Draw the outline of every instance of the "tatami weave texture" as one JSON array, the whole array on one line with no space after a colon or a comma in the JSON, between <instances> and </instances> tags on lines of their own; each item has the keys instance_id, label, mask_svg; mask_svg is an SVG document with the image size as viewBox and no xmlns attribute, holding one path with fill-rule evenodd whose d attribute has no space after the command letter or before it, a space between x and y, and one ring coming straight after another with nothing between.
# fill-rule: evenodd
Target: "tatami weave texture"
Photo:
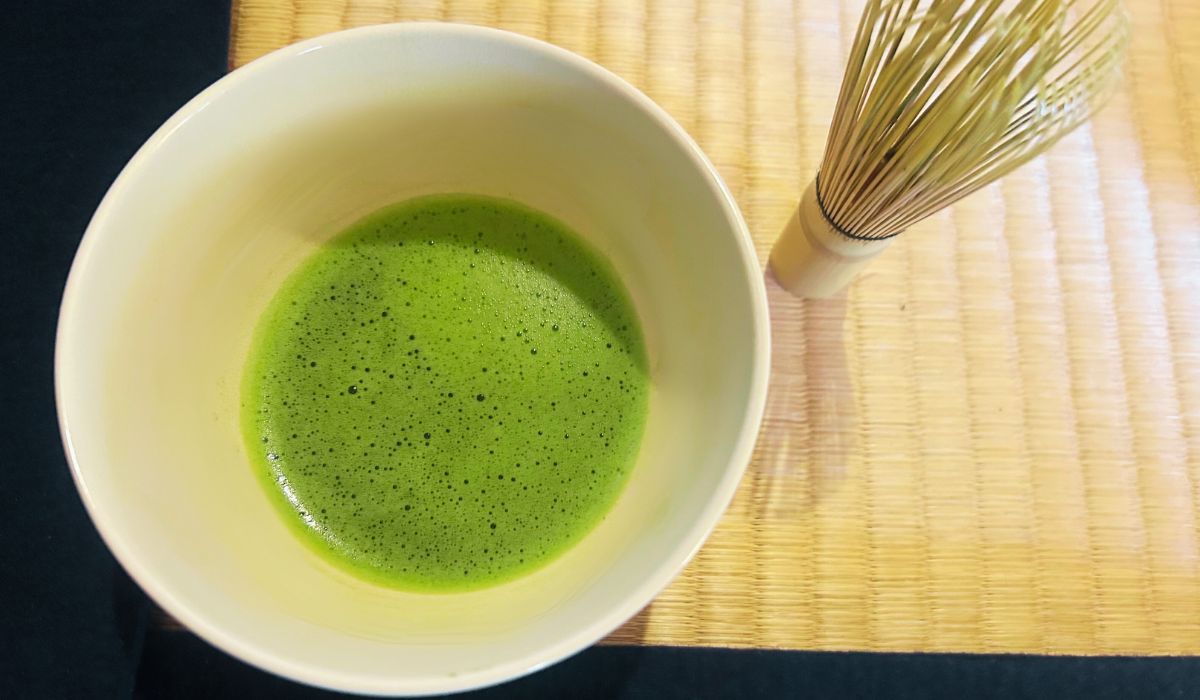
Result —
<instances>
[{"instance_id":1,"label":"tatami weave texture","mask_svg":"<svg viewBox=\"0 0 1200 700\"><path fill-rule=\"evenodd\" d=\"M1126 0L1135 26L1123 90L1097 118L1032 165L904 234L841 299L810 303L790 297L769 280L774 356L767 417L746 480L719 528L685 572L650 607L610 638L614 642L830 649L1145 654L1200 653L1200 4L1192 0ZM384 2L363 0L242 0L236 4L231 63L234 67L301 38L368 23L434 19L490 25L544 39L594 59L645 91L692 133L723 175L746 215L762 262L816 168L862 0L633 0Z\"/></svg>"}]
</instances>

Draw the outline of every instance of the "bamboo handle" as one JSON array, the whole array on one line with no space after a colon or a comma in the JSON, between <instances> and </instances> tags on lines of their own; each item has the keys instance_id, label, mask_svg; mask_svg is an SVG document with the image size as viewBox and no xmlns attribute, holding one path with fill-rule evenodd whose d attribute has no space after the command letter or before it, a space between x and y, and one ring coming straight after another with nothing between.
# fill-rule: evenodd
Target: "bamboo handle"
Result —
<instances>
[{"instance_id":1,"label":"bamboo handle","mask_svg":"<svg viewBox=\"0 0 1200 700\"><path fill-rule=\"evenodd\" d=\"M849 237L840 232L825 216L817 199L815 180L807 188L796 210L775 244L770 259L770 267L779 283L793 294L808 298L826 298L836 295L873 258L889 245L890 238L879 240L862 240Z\"/></svg>"}]
</instances>

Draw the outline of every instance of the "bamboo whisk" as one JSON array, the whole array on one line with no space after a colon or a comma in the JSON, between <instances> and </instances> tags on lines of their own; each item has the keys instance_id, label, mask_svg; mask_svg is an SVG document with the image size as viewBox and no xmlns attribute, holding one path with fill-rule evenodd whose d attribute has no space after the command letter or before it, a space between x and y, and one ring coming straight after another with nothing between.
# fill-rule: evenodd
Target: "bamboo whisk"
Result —
<instances>
[{"instance_id":1,"label":"bamboo whisk","mask_svg":"<svg viewBox=\"0 0 1200 700\"><path fill-rule=\"evenodd\" d=\"M834 295L895 236L908 227L1013 170L1045 150L1097 110L1115 85L1128 35L1127 21L1119 0L868 0L853 43L821 166L772 252L770 266L782 285L798 295L817 298Z\"/></svg>"}]
</instances>

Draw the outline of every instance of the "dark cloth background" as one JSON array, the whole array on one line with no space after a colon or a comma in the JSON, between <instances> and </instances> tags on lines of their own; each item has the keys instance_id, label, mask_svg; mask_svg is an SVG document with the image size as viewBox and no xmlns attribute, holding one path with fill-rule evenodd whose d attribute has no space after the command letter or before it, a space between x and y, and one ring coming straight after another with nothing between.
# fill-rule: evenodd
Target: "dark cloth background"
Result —
<instances>
[{"instance_id":1,"label":"dark cloth background","mask_svg":"<svg viewBox=\"0 0 1200 700\"><path fill-rule=\"evenodd\" d=\"M336 695L290 683L242 664L184 632L159 628L149 620L150 603L113 560L83 511L63 456L54 413L52 362L58 304L71 258L90 216L111 181L144 139L182 103L225 72L230 11L227 0L125 0L121 2L29 0L5 3L0 22L0 352L0 698L316 698ZM1097 659L948 655L851 654L609 647L592 649L536 675L471 696L481 698L566 697L576 698L813 697L862 698L1133 698L1200 697L1200 659Z\"/></svg>"},{"instance_id":2,"label":"dark cloth background","mask_svg":"<svg viewBox=\"0 0 1200 700\"><path fill-rule=\"evenodd\" d=\"M123 165L155 128L197 91L224 74L229 18L228 0L110 2L23 0L0 3L0 518L0 698L128 697L141 647L146 602L113 561L87 517L72 482L58 435L53 397L53 345L58 306L71 259L93 210Z\"/></svg>"}]
</instances>

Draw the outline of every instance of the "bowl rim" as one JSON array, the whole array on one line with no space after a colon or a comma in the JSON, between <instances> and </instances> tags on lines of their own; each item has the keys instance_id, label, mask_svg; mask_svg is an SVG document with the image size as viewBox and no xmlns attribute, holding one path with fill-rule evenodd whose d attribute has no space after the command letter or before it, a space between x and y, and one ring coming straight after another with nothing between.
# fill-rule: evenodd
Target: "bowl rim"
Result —
<instances>
[{"instance_id":1,"label":"bowl rim","mask_svg":"<svg viewBox=\"0 0 1200 700\"><path fill-rule=\"evenodd\" d=\"M66 281L57 324L54 363L57 419L72 477L89 517L113 555L150 598L201 638L221 650L262 670L313 686L368 695L430 695L479 689L528 675L593 645L643 609L678 575L705 542L728 507L750 461L765 410L770 364L769 312L764 279L750 233L735 201L720 175L693 139L667 112L634 86L589 59L541 40L496 28L441 22L399 22L338 31L282 47L224 75L177 110L139 148L110 186L85 230ZM81 277L103 236L110 215L129 183L177 129L236 85L249 82L269 68L314 51L370 39L428 33L449 40L486 39L520 51L533 52L599 81L662 128L665 134L687 153L694 168L702 174L735 236L752 303L753 357L748 406L726 470L698 517L664 559L622 597L621 602L581 628L571 630L519 659L451 676L371 676L303 665L269 647L245 641L235 630L211 623L176 597L154 572L142 564L90 489L83 462L74 443L62 370L75 344L88 342L72 331L79 313L79 300L84 294Z\"/></svg>"}]
</instances>

